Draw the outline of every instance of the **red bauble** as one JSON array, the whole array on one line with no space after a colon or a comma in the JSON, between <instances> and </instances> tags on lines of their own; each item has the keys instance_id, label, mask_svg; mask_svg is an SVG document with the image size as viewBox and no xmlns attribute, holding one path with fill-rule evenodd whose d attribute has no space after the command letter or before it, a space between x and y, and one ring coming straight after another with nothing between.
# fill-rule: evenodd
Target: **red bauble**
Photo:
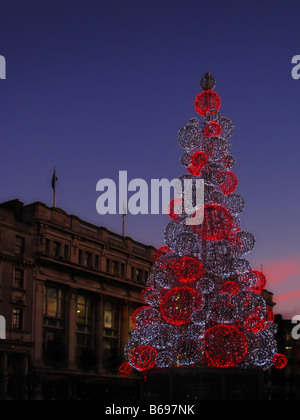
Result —
<instances>
[{"instance_id":1,"label":"red bauble","mask_svg":"<svg viewBox=\"0 0 300 420\"><path fill-rule=\"evenodd\" d=\"M160 258L170 253L174 253L173 252L168 246L163 246L155 251L154 256L154 262L158 261Z\"/></svg>"},{"instance_id":2,"label":"red bauble","mask_svg":"<svg viewBox=\"0 0 300 420\"><path fill-rule=\"evenodd\" d=\"M236 190L238 183L238 179L236 176L236 175L229 171L226 172L226 177L225 181L221 184L220 183L220 187L224 195L228 195L232 193Z\"/></svg>"},{"instance_id":3,"label":"red bauble","mask_svg":"<svg viewBox=\"0 0 300 420\"><path fill-rule=\"evenodd\" d=\"M181 258L180 258L177 263L174 271L175 271L175 275L178 280L183 283L190 283L195 281L201 278L203 274L203 267L201 262L197 259L192 257L186 256Z\"/></svg>"},{"instance_id":4,"label":"red bauble","mask_svg":"<svg viewBox=\"0 0 300 420\"><path fill-rule=\"evenodd\" d=\"M200 176L202 173L202 169L206 166L208 162L208 158L206 154L202 152L197 152L191 156L191 164L187 169L192 175L196 176Z\"/></svg>"},{"instance_id":5,"label":"red bauble","mask_svg":"<svg viewBox=\"0 0 300 420\"><path fill-rule=\"evenodd\" d=\"M239 291L239 287L236 283L231 281L227 281L222 285L221 290L220 289L221 294L229 294L234 296L238 296L237 295Z\"/></svg>"},{"instance_id":6,"label":"red bauble","mask_svg":"<svg viewBox=\"0 0 300 420\"><path fill-rule=\"evenodd\" d=\"M133 369L131 365L128 363L123 363L119 368L119 372L121 376L125 377L129 377L133 373Z\"/></svg>"},{"instance_id":7,"label":"red bauble","mask_svg":"<svg viewBox=\"0 0 300 420\"><path fill-rule=\"evenodd\" d=\"M180 287L169 290L163 297L161 305L161 313L164 319L169 323L173 325L181 325L189 322L194 311L201 308L202 304L202 298L200 294L194 289L187 287Z\"/></svg>"},{"instance_id":8,"label":"red bauble","mask_svg":"<svg viewBox=\"0 0 300 420\"><path fill-rule=\"evenodd\" d=\"M220 125L216 122L211 122L207 124L204 130L204 133L207 138L214 137L219 137L222 133L222 129Z\"/></svg>"},{"instance_id":9,"label":"red bauble","mask_svg":"<svg viewBox=\"0 0 300 420\"><path fill-rule=\"evenodd\" d=\"M206 205L205 208L204 221L202 225L193 227L193 229L198 235L202 235L204 240L217 241L221 241L229 237L230 234L233 227L233 219L229 211L222 206L218 205Z\"/></svg>"},{"instance_id":10,"label":"red bauble","mask_svg":"<svg viewBox=\"0 0 300 420\"><path fill-rule=\"evenodd\" d=\"M281 370L285 368L288 363L288 359L283 355L278 353L274 355L273 360L273 364L275 368Z\"/></svg>"},{"instance_id":11,"label":"red bauble","mask_svg":"<svg viewBox=\"0 0 300 420\"><path fill-rule=\"evenodd\" d=\"M155 367L156 363L156 358L158 354L157 350L154 348L150 346L140 346L132 351L130 355L130 364L136 369L140 371L143 371L151 369Z\"/></svg>"},{"instance_id":12,"label":"red bauble","mask_svg":"<svg viewBox=\"0 0 300 420\"><path fill-rule=\"evenodd\" d=\"M223 324L210 328L205 335L205 353L208 365L211 367L220 368L229 368L234 367L240 364L246 356L248 349L248 343L244 334L236 327Z\"/></svg>"},{"instance_id":13,"label":"red bauble","mask_svg":"<svg viewBox=\"0 0 300 420\"><path fill-rule=\"evenodd\" d=\"M208 111L213 110L219 110L221 105L221 101L219 96L214 92L210 90L206 91L205 91L198 95L195 102L195 106L196 110L200 115L205 116Z\"/></svg>"},{"instance_id":14,"label":"red bauble","mask_svg":"<svg viewBox=\"0 0 300 420\"><path fill-rule=\"evenodd\" d=\"M263 273L257 271L251 270L253 271L249 271L249 275L247 272L244 276L249 277L250 275L251 279L251 285L245 288L247 289L247 290L255 292L259 294L262 292L266 285L266 278Z\"/></svg>"},{"instance_id":15,"label":"red bauble","mask_svg":"<svg viewBox=\"0 0 300 420\"><path fill-rule=\"evenodd\" d=\"M247 330L252 332L256 334L264 328L265 320L258 316L252 315L254 316L251 316L246 320L244 325Z\"/></svg>"}]
</instances>

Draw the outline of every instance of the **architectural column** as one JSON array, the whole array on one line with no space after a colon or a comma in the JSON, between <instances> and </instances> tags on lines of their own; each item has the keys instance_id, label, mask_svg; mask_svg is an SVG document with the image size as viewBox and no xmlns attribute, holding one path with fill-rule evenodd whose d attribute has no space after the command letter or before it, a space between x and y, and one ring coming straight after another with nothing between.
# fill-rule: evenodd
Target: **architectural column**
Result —
<instances>
[{"instance_id":1,"label":"architectural column","mask_svg":"<svg viewBox=\"0 0 300 420\"><path fill-rule=\"evenodd\" d=\"M95 315L95 351L98 360L97 367L98 372L100 372L104 369L102 368L103 356L103 345L104 323L104 309L103 298L100 294L97 301L96 300Z\"/></svg>"},{"instance_id":2,"label":"architectural column","mask_svg":"<svg viewBox=\"0 0 300 420\"><path fill-rule=\"evenodd\" d=\"M69 308L69 314L68 337L68 368L71 369L75 369L77 368L76 361L76 351L77 347L76 332L76 325L77 303L77 292L75 289L71 289L70 291Z\"/></svg>"}]
</instances>

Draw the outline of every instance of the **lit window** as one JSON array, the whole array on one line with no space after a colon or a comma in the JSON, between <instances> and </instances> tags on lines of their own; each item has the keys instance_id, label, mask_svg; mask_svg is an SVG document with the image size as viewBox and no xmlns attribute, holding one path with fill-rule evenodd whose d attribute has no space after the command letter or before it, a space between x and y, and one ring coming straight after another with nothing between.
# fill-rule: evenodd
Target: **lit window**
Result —
<instances>
[{"instance_id":1,"label":"lit window","mask_svg":"<svg viewBox=\"0 0 300 420\"><path fill-rule=\"evenodd\" d=\"M17 330L21 330L22 329L23 309L13 308L12 319L12 328Z\"/></svg>"},{"instance_id":2,"label":"lit window","mask_svg":"<svg viewBox=\"0 0 300 420\"><path fill-rule=\"evenodd\" d=\"M65 294L63 290L53 287L49 287L49 285L46 289L46 294L44 304L44 315L48 317L57 318L64 318L64 312Z\"/></svg>"}]
</instances>

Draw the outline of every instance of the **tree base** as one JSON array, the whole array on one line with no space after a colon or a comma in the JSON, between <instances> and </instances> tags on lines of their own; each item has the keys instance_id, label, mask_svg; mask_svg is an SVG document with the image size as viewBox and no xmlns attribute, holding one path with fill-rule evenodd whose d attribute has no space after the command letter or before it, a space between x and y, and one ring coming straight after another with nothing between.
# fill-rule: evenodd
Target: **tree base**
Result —
<instances>
[{"instance_id":1,"label":"tree base","mask_svg":"<svg viewBox=\"0 0 300 420\"><path fill-rule=\"evenodd\" d=\"M256 370L226 369L220 369L198 368L191 367L189 368L174 368L155 370L152 371L142 378L141 387L141 399L144 400L195 401L208 400L263 400L264 392L263 385L264 381L264 373Z\"/></svg>"}]
</instances>

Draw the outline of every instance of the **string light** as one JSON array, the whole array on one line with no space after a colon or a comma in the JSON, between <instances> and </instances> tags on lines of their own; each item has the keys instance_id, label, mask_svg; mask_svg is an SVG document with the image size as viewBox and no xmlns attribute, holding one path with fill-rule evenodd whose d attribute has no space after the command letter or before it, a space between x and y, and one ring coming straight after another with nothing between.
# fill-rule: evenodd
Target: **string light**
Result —
<instances>
[{"instance_id":1,"label":"string light","mask_svg":"<svg viewBox=\"0 0 300 420\"><path fill-rule=\"evenodd\" d=\"M119 372L126 377L130 375L133 369L144 372L155 367L160 368L200 365L222 369L237 367L267 370L272 366L282 370L288 362L284 355L279 354L275 337L277 328L273 311L267 306L262 294L266 284L266 278L263 273L253 270L249 261L243 257L255 247L255 237L250 233L242 230L239 215L245 209L245 202L242 196L235 193L239 180L231 171L235 165L235 159L229 154L231 147L229 140L234 130L233 122L220 114L221 99L213 90L215 82L211 75L206 75L201 84L204 91L196 99L195 106L198 113L204 117L204 123L193 117L178 133L178 142L186 150L180 160L188 172L179 178L183 184L186 178L194 182L200 177L204 180L205 196L204 219L202 224L192 226L185 224L184 197L171 201L168 212L171 219L164 230L165 245L155 252L153 272L147 280L147 286L142 293L142 298L147 305L136 310L131 318L135 326L125 347L126 362L121 366Z\"/></svg>"}]
</instances>

